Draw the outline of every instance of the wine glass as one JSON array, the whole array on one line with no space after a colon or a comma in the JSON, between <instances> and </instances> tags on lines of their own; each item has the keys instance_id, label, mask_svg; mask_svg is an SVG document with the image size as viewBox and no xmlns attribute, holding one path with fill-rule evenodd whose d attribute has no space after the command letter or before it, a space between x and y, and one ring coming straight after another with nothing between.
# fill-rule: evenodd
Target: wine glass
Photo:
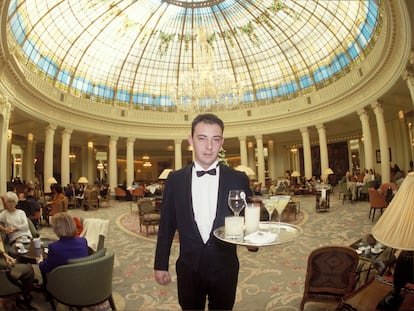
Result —
<instances>
[{"instance_id":1,"label":"wine glass","mask_svg":"<svg viewBox=\"0 0 414 311\"><path fill-rule=\"evenodd\" d=\"M274 211L275 207L274 201L270 199L265 199L263 203L264 203L264 206L268 213L269 214L268 229L269 233L271 230L271 223L272 215Z\"/></svg>"},{"instance_id":2,"label":"wine glass","mask_svg":"<svg viewBox=\"0 0 414 311\"><path fill-rule=\"evenodd\" d=\"M280 230L281 224L281 215L283 211L289 202L291 197L287 195L276 195L278 196L274 196L271 198L274 202L275 207L278 213L278 226Z\"/></svg>"},{"instance_id":3,"label":"wine glass","mask_svg":"<svg viewBox=\"0 0 414 311\"><path fill-rule=\"evenodd\" d=\"M230 190L228 196L228 204L230 208L233 212L235 216L239 216L240 213L245 206L246 204L245 198L245 194L243 190Z\"/></svg>"}]
</instances>

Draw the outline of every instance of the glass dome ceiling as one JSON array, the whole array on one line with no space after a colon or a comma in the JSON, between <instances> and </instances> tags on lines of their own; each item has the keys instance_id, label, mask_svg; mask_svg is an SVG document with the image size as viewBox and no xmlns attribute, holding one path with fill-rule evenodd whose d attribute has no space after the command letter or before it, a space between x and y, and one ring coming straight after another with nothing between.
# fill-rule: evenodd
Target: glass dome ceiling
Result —
<instances>
[{"instance_id":1,"label":"glass dome ceiling","mask_svg":"<svg viewBox=\"0 0 414 311\"><path fill-rule=\"evenodd\" d=\"M241 86L240 106L275 102L319 89L338 79L368 54L374 43L381 24L380 0L353 1L269 0L206 0L148 0L132 1L97 0L83 1L39 0L21 1L10 1L8 20L14 39L24 52L27 67L42 78L68 93L98 102L127 107L135 107L175 111L175 100L171 94L172 89L184 84L190 73L197 65L197 40L200 36L200 26L206 33L206 42L212 51L211 71L224 70L234 84Z\"/></svg>"}]
</instances>

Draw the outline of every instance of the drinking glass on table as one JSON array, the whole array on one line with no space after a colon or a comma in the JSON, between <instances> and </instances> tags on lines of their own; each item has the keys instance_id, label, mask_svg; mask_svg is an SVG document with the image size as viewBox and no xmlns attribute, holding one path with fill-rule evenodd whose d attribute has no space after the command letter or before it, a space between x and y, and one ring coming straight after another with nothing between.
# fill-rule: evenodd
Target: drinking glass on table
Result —
<instances>
[{"instance_id":1,"label":"drinking glass on table","mask_svg":"<svg viewBox=\"0 0 414 311\"><path fill-rule=\"evenodd\" d=\"M275 207L278 213L278 225L280 231L281 223L281 215L283 211L286 207L289 202L291 197L287 195L276 195L278 196L273 196L272 195L271 200L273 200Z\"/></svg>"}]
</instances>

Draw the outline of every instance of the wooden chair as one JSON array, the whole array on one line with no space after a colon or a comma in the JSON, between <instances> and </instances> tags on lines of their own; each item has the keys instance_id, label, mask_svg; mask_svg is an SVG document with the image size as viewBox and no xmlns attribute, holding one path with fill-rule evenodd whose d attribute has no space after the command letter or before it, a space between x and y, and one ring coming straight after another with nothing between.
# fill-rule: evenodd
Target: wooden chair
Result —
<instances>
[{"instance_id":1,"label":"wooden chair","mask_svg":"<svg viewBox=\"0 0 414 311\"><path fill-rule=\"evenodd\" d=\"M340 189L339 196L342 196L342 201L344 205L345 200L348 199L351 203L352 205L352 193L348 186L346 182L341 182L339 183Z\"/></svg>"},{"instance_id":2,"label":"wooden chair","mask_svg":"<svg viewBox=\"0 0 414 311\"><path fill-rule=\"evenodd\" d=\"M159 225L160 219L160 211L156 209L155 202L156 201L151 198L143 198L137 201L140 225L140 233L142 229L142 226L145 226L146 230L146 236L148 236L149 232L149 226L153 226L153 230L155 233L155 227Z\"/></svg>"},{"instance_id":3,"label":"wooden chair","mask_svg":"<svg viewBox=\"0 0 414 311\"><path fill-rule=\"evenodd\" d=\"M340 304L343 296L353 291L357 283L358 278L356 272L359 260L359 256L353 248L340 246L328 246L321 247L312 251L308 258L304 294L300 306L300 310L304 310L305 302L312 301L324 303L330 301Z\"/></svg>"},{"instance_id":4,"label":"wooden chair","mask_svg":"<svg viewBox=\"0 0 414 311\"><path fill-rule=\"evenodd\" d=\"M369 188L371 189L368 189L370 206L369 217L371 217L371 212L372 214L372 222L374 221L375 213L377 209L381 209L380 210L382 216L383 210L383 209L387 207L388 205L384 196L379 192L373 188Z\"/></svg>"},{"instance_id":5,"label":"wooden chair","mask_svg":"<svg viewBox=\"0 0 414 311\"><path fill-rule=\"evenodd\" d=\"M110 205L110 199L111 191L109 187L107 190L107 192L106 196L99 196L99 205L102 206L104 205L109 207Z\"/></svg>"},{"instance_id":6,"label":"wooden chair","mask_svg":"<svg viewBox=\"0 0 414 311\"><path fill-rule=\"evenodd\" d=\"M84 194L84 198L82 202L82 206L85 211L86 211L94 207L97 208L99 208L99 201L98 196L99 194L97 190L96 189L92 189L89 191L85 190Z\"/></svg>"},{"instance_id":7,"label":"wooden chair","mask_svg":"<svg viewBox=\"0 0 414 311\"><path fill-rule=\"evenodd\" d=\"M119 187L115 187L115 198L118 200L126 200L127 198L127 193L123 189Z\"/></svg>"}]
</instances>

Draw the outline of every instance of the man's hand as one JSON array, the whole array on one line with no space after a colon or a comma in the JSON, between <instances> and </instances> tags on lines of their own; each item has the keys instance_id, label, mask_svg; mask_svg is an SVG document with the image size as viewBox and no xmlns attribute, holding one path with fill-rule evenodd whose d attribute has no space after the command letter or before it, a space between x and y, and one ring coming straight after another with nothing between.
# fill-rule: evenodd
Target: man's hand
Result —
<instances>
[{"instance_id":1,"label":"man's hand","mask_svg":"<svg viewBox=\"0 0 414 311\"><path fill-rule=\"evenodd\" d=\"M170 275L168 271L156 270L154 270L154 276L157 283L161 285L168 285L171 281Z\"/></svg>"}]
</instances>

